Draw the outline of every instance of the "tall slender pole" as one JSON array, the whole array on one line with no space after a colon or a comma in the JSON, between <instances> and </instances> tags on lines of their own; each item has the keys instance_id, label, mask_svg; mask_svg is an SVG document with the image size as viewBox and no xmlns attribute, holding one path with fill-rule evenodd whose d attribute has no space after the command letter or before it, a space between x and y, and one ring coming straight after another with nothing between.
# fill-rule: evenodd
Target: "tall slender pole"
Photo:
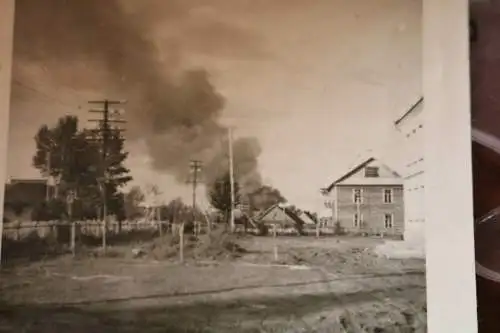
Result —
<instances>
[{"instance_id":1,"label":"tall slender pole","mask_svg":"<svg viewBox=\"0 0 500 333\"><path fill-rule=\"evenodd\" d=\"M67 195L66 202L67 200L67 208L68 220L71 230L71 244L70 246L73 257L75 256L76 244L76 226L74 221L73 220L73 203L75 198L75 194L73 190L71 190Z\"/></svg>"},{"instance_id":2,"label":"tall slender pole","mask_svg":"<svg viewBox=\"0 0 500 333\"><path fill-rule=\"evenodd\" d=\"M103 118L102 127L102 153L103 181L104 183L102 187L103 203L103 224L102 247L103 251L106 251L107 245L107 223L108 209L107 200L108 202L107 193L107 182L108 182L106 170L107 168L106 162L107 156L107 152L109 137L109 105L108 100L105 100L104 103Z\"/></svg>"},{"instance_id":3,"label":"tall slender pole","mask_svg":"<svg viewBox=\"0 0 500 333\"><path fill-rule=\"evenodd\" d=\"M102 245L103 251L106 251L107 243L107 232L108 210L108 191L107 187L110 180L108 177L108 168L107 159L110 135L112 130L110 124L111 123L125 123L125 120L110 119L110 110L109 106L113 104L122 104L126 101L111 101L106 99L101 101L90 101L89 104L102 104L104 109L91 109L90 112L97 112L102 114L102 119L92 119L89 121L95 121L99 123L98 130L101 136L102 142L102 160L101 164L102 172L102 182L103 184L101 189L102 193L103 221L103 226ZM122 131L118 129L113 129L113 131Z\"/></svg>"},{"instance_id":4,"label":"tall slender pole","mask_svg":"<svg viewBox=\"0 0 500 333\"><path fill-rule=\"evenodd\" d=\"M234 175L233 146L232 129L230 126L228 129L228 142L229 148L228 146L229 156L229 165L230 187L230 228L231 232L234 232L235 228L234 206L235 200L235 196Z\"/></svg>"},{"instance_id":5,"label":"tall slender pole","mask_svg":"<svg viewBox=\"0 0 500 333\"><path fill-rule=\"evenodd\" d=\"M190 163L191 175L191 179L187 182L192 184L192 209L193 227L193 231L195 235L197 234L196 217L196 215L197 187L200 182L200 174L202 166L202 162L198 160L192 160Z\"/></svg>"}]
</instances>

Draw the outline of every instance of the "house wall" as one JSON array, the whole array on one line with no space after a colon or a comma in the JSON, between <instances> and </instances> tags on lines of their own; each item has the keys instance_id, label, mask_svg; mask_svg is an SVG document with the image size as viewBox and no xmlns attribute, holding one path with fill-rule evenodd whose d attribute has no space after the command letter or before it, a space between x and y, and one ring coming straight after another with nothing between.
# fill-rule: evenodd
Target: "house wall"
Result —
<instances>
[{"instance_id":1,"label":"house wall","mask_svg":"<svg viewBox=\"0 0 500 333\"><path fill-rule=\"evenodd\" d=\"M336 187L337 193L337 206L338 220L346 232L366 232L372 234L376 234L383 233L389 235L403 235L404 231L404 211L403 186L399 185L373 186L344 186L340 185ZM353 190L356 188L362 189L362 203L359 204L359 212L363 215L364 227L355 227L353 217L358 211L358 204L353 202ZM393 189L393 203L383 203L383 189ZM384 223L384 214L393 214L393 228L386 229Z\"/></svg>"},{"instance_id":2,"label":"house wall","mask_svg":"<svg viewBox=\"0 0 500 333\"><path fill-rule=\"evenodd\" d=\"M401 156L403 159L403 170L405 210L405 228L404 239L409 242L416 243L423 247L425 243L425 221L424 198L424 175L425 171L424 150L423 112L424 102L422 102L405 118L397 126L403 139L402 143Z\"/></svg>"}]
</instances>

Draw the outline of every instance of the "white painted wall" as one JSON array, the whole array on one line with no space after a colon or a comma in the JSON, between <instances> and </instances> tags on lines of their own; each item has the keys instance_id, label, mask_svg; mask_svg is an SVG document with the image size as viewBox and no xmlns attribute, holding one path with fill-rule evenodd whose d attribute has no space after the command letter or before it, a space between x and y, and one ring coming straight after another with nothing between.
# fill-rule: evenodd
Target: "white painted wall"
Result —
<instances>
[{"instance_id":1,"label":"white painted wall","mask_svg":"<svg viewBox=\"0 0 500 333\"><path fill-rule=\"evenodd\" d=\"M407 116L396 126L404 142L402 151L403 167L405 211L405 230L404 235L405 241L425 248L425 234L424 185L424 162L423 112L424 102L422 102Z\"/></svg>"},{"instance_id":2,"label":"white painted wall","mask_svg":"<svg viewBox=\"0 0 500 333\"><path fill-rule=\"evenodd\" d=\"M9 118L11 86L11 74L13 46L14 12L14 0L0 0L0 13L2 13L2 18L0 21L0 41L1 45L0 50L0 134L0 152L3 163L0 167L0 193L0 235L3 233L3 212L4 186L6 179L7 138L9 126ZM0 258L1 258L2 240L0 236Z\"/></svg>"}]
</instances>

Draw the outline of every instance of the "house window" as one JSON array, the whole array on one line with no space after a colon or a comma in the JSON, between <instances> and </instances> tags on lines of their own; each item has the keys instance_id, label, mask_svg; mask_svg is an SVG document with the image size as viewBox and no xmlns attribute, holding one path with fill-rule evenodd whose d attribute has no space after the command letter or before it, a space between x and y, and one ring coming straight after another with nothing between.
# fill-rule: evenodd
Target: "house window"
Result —
<instances>
[{"instance_id":1,"label":"house window","mask_svg":"<svg viewBox=\"0 0 500 333\"><path fill-rule=\"evenodd\" d=\"M383 192L383 202L386 203L393 203L393 193L392 189L384 189Z\"/></svg>"},{"instance_id":2,"label":"house window","mask_svg":"<svg viewBox=\"0 0 500 333\"><path fill-rule=\"evenodd\" d=\"M377 167L366 167L365 170L365 177L369 177L371 178L375 177L379 177L379 168Z\"/></svg>"},{"instance_id":3,"label":"house window","mask_svg":"<svg viewBox=\"0 0 500 333\"><path fill-rule=\"evenodd\" d=\"M363 218L362 214L355 213L353 216L353 223L354 227L359 227L363 225Z\"/></svg>"},{"instance_id":4,"label":"house window","mask_svg":"<svg viewBox=\"0 0 500 333\"><path fill-rule=\"evenodd\" d=\"M388 229L393 228L393 215L391 214L384 214L384 227Z\"/></svg>"},{"instance_id":5,"label":"house window","mask_svg":"<svg viewBox=\"0 0 500 333\"><path fill-rule=\"evenodd\" d=\"M353 202L356 203L361 203L362 201L362 189L353 189Z\"/></svg>"}]
</instances>

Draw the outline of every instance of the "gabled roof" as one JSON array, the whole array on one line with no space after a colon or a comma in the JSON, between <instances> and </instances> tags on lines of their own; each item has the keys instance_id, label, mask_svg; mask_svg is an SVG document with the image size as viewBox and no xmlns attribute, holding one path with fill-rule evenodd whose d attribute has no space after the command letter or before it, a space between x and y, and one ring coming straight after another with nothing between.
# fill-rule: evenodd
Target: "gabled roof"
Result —
<instances>
[{"instance_id":1,"label":"gabled roof","mask_svg":"<svg viewBox=\"0 0 500 333\"><path fill-rule=\"evenodd\" d=\"M394 122L395 127L396 126L398 125L412 113L417 109L417 107L423 103L424 99L423 97L420 97L405 113Z\"/></svg>"},{"instance_id":2,"label":"gabled roof","mask_svg":"<svg viewBox=\"0 0 500 333\"><path fill-rule=\"evenodd\" d=\"M267 215L275 209L279 209L280 210L296 223L297 225L301 226L306 223L299 217L294 213L285 207L284 207L279 204L275 204L267 209L257 216L255 217L255 221L261 223L265 216Z\"/></svg>"},{"instance_id":3,"label":"gabled roof","mask_svg":"<svg viewBox=\"0 0 500 333\"><path fill-rule=\"evenodd\" d=\"M370 157L362 162L362 163L358 165L353 168L348 172L342 176L333 181L330 185L325 188L326 192L330 192L336 184L350 177L362 169L370 163L376 160L374 159L376 158Z\"/></svg>"},{"instance_id":4,"label":"gabled roof","mask_svg":"<svg viewBox=\"0 0 500 333\"><path fill-rule=\"evenodd\" d=\"M24 203L28 205L37 205L46 200L47 181L42 179L10 179L8 183L5 186L5 192L4 201L5 203L20 202Z\"/></svg>"},{"instance_id":5,"label":"gabled roof","mask_svg":"<svg viewBox=\"0 0 500 333\"><path fill-rule=\"evenodd\" d=\"M371 163L377 160L375 157L369 157L346 173L334 181L328 186L327 187L322 189L322 193L328 193L338 184L349 178L367 166ZM398 173L397 173L391 169L391 172L395 175L399 177L400 177ZM366 183L367 185L368 183L368 177Z\"/></svg>"}]
</instances>

